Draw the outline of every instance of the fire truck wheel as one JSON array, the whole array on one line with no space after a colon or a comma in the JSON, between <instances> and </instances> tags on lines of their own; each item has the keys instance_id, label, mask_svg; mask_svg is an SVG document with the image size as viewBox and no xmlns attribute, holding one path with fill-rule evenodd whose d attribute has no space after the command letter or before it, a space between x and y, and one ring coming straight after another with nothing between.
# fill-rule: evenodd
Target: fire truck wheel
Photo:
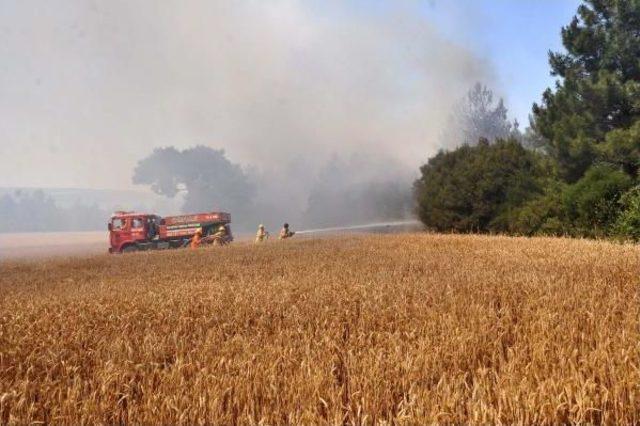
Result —
<instances>
[{"instance_id":1,"label":"fire truck wheel","mask_svg":"<svg viewBox=\"0 0 640 426\"><path fill-rule=\"evenodd\" d=\"M130 246L126 246L122 251L124 253L130 253L135 252L137 251L137 247L134 245L128 245Z\"/></svg>"}]
</instances>

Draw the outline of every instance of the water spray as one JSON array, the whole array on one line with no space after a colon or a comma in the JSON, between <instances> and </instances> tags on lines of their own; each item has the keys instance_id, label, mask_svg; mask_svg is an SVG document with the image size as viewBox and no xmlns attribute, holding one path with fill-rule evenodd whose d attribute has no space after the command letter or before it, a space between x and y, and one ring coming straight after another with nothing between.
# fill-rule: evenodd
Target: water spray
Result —
<instances>
[{"instance_id":1,"label":"water spray","mask_svg":"<svg viewBox=\"0 0 640 426\"><path fill-rule=\"evenodd\" d=\"M409 220L407 221L402 221L380 222L360 225L356 225L337 227L333 227L321 228L298 231L296 231L296 235L320 233L336 232L341 231L350 231L363 230L375 228L386 228L406 226L417 226L421 225L421 222L414 220Z\"/></svg>"}]
</instances>

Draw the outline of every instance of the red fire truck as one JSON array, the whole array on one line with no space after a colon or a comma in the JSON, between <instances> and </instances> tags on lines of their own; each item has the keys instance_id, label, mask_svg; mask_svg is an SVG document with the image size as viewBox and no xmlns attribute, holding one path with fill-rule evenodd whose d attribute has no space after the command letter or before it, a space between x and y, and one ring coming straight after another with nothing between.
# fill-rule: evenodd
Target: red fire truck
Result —
<instances>
[{"instance_id":1,"label":"red fire truck","mask_svg":"<svg viewBox=\"0 0 640 426\"><path fill-rule=\"evenodd\" d=\"M218 231L222 225L226 230L223 243L231 242L233 238L230 227L231 218L229 213L219 212L202 213L165 217L164 218L154 214L120 211L113 214L108 225L110 236L110 253L125 253L143 250L152 250L185 247L199 228L201 229L204 238L210 237Z\"/></svg>"}]
</instances>

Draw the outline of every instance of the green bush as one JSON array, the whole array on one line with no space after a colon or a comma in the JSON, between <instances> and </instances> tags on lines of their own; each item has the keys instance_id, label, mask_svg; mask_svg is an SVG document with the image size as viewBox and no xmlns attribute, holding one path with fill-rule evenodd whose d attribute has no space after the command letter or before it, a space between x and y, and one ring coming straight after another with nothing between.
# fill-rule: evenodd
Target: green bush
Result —
<instances>
[{"instance_id":1,"label":"green bush","mask_svg":"<svg viewBox=\"0 0 640 426\"><path fill-rule=\"evenodd\" d=\"M563 201L563 194L566 189L567 185L553 181L549 181L547 185L545 193L527 202L516 212L510 225L510 232L517 234L531 236L536 235L559 236L572 234L572 230L570 225L566 219L566 212Z\"/></svg>"},{"instance_id":2,"label":"green bush","mask_svg":"<svg viewBox=\"0 0 640 426\"><path fill-rule=\"evenodd\" d=\"M635 241L640 241L640 186L637 186L632 189L621 196L619 203L622 210L613 227L613 234L619 238L628 239Z\"/></svg>"},{"instance_id":3,"label":"green bush","mask_svg":"<svg viewBox=\"0 0 640 426\"><path fill-rule=\"evenodd\" d=\"M567 218L571 223L576 232L581 235L596 237L607 235L618 216L620 209L620 198L633 184L632 178L617 168L610 165L601 164L591 167L579 181L568 187L564 194L564 207L567 212Z\"/></svg>"},{"instance_id":4,"label":"green bush","mask_svg":"<svg viewBox=\"0 0 640 426\"><path fill-rule=\"evenodd\" d=\"M421 168L422 176L413 184L419 218L429 228L441 231L478 232L508 232L514 214L523 203L542 192L540 180L544 173L538 154L527 150L514 140L500 140L493 144L484 141L473 147L465 145L451 152L440 152Z\"/></svg>"}]
</instances>

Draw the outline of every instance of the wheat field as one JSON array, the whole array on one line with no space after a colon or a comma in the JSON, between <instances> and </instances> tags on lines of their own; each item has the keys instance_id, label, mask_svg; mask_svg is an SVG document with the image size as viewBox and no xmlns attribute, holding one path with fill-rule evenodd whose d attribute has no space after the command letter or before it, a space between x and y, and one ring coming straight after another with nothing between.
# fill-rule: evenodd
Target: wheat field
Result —
<instances>
[{"instance_id":1,"label":"wheat field","mask_svg":"<svg viewBox=\"0 0 640 426\"><path fill-rule=\"evenodd\" d=\"M640 422L640 250L633 246L583 240L410 234L387 236L356 236L268 243L262 247L244 244L220 248L0 263L0 424L300 424L559 423L582 422L613 424Z\"/></svg>"}]
</instances>

